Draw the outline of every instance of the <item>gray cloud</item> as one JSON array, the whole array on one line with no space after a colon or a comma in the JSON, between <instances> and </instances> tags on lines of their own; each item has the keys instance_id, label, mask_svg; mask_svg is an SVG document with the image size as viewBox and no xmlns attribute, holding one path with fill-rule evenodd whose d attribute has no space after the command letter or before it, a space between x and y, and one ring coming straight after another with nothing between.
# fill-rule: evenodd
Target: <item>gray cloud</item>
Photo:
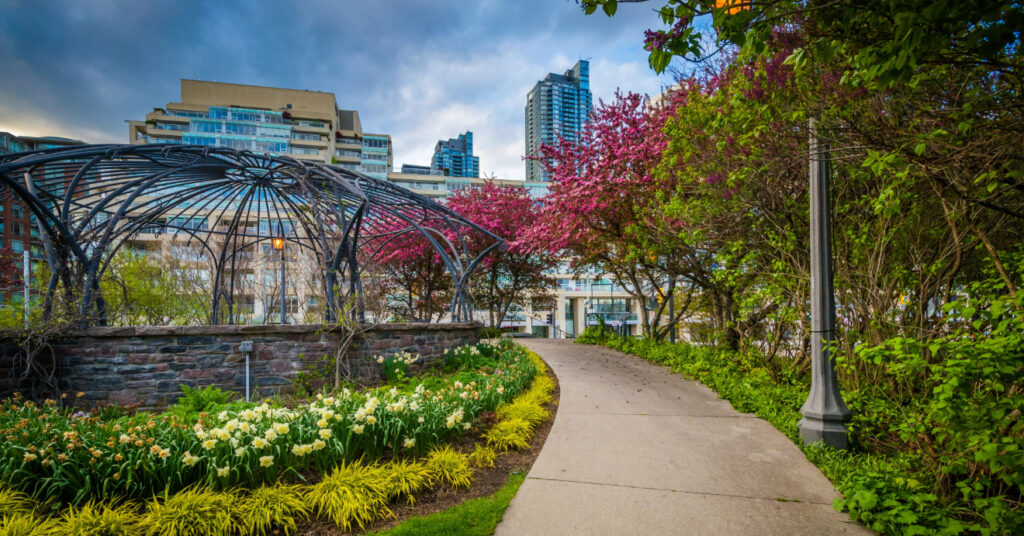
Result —
<instances>
[{"instance_id":1,"label":"gray cloud","mask_svg":"<svg viewBox=\"0 0 1024 536\"><path fill-rule=\"evenodd\" d=\"M178 99L180 77L334 92L343 108L359 109L365 129L393 135L396 163L427 163L436 140L473 130L482 171L513 179L523 177L523 109L527 90L548 72L562 72L580 58L590 59L595 98L609 99L617 87L651 94L670 81L649 71L642 46L643 30L660 24L656 15L645 4L624 6L616 17L584 16L570 0L397 0L369 2L353 0L319 0L308 2L149 2L105 0L37 2L0 0L0 129L28 135L63 135L91 142L128 142L125 120L142 118L152 108Z\"/></svg>"}]
</instances>

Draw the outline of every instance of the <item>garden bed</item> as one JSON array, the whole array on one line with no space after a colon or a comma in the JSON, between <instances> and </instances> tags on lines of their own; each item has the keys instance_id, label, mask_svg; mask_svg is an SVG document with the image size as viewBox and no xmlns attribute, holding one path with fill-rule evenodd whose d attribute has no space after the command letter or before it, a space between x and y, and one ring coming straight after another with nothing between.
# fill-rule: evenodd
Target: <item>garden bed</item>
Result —
<instances>
[{"instance_id":1,"label":"garden bed","mask_svg":"<svg viewBox=\"0 0 1024 536\"><path fill-rule=\"evenodd\" d=\"M412 379L403 376L414 356L399 355L380 360L390 384L381 388L325 394L299 405L231 403L203 412L182 411L180 406L162 415L113 416L73 414L53 403L6 401L0 409L0 432L8 437L0 450L0 473L4 486L0 500L0 531L16 522L70 526L69 518L122 518L135 530L149 534L171 534L178 525L217 534L268 533L283 528L316 535L389 526L402 518L432 512L499 489L513 469L530 466L551 424L547 406L556 387L540 358L511 343L463 347L445 358L446 375ZM217 521L212 529L202 523Z\"/></svg>"}]
</instances>

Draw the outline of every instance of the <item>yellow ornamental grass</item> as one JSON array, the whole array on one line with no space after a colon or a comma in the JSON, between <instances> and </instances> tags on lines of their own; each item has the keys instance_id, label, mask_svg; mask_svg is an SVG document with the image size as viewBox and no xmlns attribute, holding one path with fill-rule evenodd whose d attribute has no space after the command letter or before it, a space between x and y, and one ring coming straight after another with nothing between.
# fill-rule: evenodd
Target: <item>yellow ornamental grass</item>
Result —
<instances>
[{"instance_id":1,"label":"yellow ornamental grass","mask_svg":"<svg viewBox=\"0 0 1024 536\"><path fill-rule=\"evenodd\" d=\"M368 524L379 518L394 515L387 506L390 485L385 471L378 467L368 466L358 462L352 462L337 467L319 483L309 488L305 496L305 501L318 515L328 518L343 530L348 531L355 525L362 529Z\"/></svg>"},{"instance_id":2,"label":"yellow ornamental grass","mask_svg":"<svg viewBox=\"0 0 1024 536\"><path fill-rule=\"evenodd\" d=\"M387 477L389 498L405 496L411 505L414 501L414 494L428 487L431 481L431 473L424 464L412 461L402 460L396 460L384 466Z\"/></svg>"},{"instance_id":3,"label":"yellow ornamental grass","mask_svg":"<svg viewBox=\"0 0 1024 536\"><path fill-rule=\"evenodd\" d=\"M215 492L208 489L195 487L183 490L172 496L166 497L163 501L153 500L147 505L147 511L140 521L140 533L149 536L229 536L242 530L234 515L238 499L233 493Z\"/></svg>"},{"instance_id":4,"label":"yellow ornamental grass","mask_svg":"<svg viewBox=\"0 0 1024 536\"><path fill-rule=\"evenodd\" d=\"M426 466L436 480L446 483L454 488L469 488L472 482L472 470L467 456L462 454L448 446L434 448L428 455Z\"/></svg>"},{"instance_id":5,"label":"yellow ornamental grass","mask_svg":"<svg viewBox=\"0 0 1024 536\"><path fill-rule=\"evenodd\" d=\"M496 414L499 419L503 421L511 419L520 419L525 421L530 425L531 429L539 425L548 419L549 414L542 406L532 403L524 401L517 401L512 403L501 406L496 410Z\"/></svg>"},{"instance_id":6,"label":"yellow ornamental grass","mask_svg":"<svg viewBox=\"0 0 1024 536\"><path fill-rule=\"evenodd\" d=\"M14 514L0 517L0 536L58 536L56 520L38 517L32 514Z\"/></svg>"},{"instance_id":7,"label":"yellow ornamental grass","mask_svg":"<svg viewBox=\"0 0 1024 536\"><path fill-rule=\"evenodd\" d=\"M236 510L239 519L244 528L241 534L262 536L268 534L273 530L279 529L288 534L297 529L297 523L310 515L310 509L302 499L302 487L294 485L279 484L270 486L263 486L254 490L246 497L241 499Z\"/></svg>"},{"instance_id":8,"label":"yellow ornamental grass","mask_svg":"<svg viewBox=\"0 0 1024 536\"><path fill-rule=\"evenodd\" d=\"M115 536L133 534L137 533L137 525L138 515L133 507L126 504L118 505L97 503L91 501L78 508L72 507L63 513L62 522L59 528L59 534L67 536Z\"/></svg>"},{"instance_id":9,"label":"yellow ornamental grass","mask_svg":"<svg viewBox=\"0 0 1024 536\"><path fill-rule=\"evenodd\" d=\"M470 456L473 464L480 468L494 467L497 454L495 450L489 447L477 444Z\"/></svg>"},{"instance_id":10,"label":"yellow ornamental grass","mask_svg":"<svg viewBox=\"0 0 1024 536\"><path fill-rule=\"evenodd\" d=\"M0 517L3 517L20 514L31 514L35 508L35 503L29 496L24 493L4 488L0 488Z\"/></svg>"},{"instance_id":11,"label":"yellow ornamental grass","mask_svg":"<svg viewBox=\"0 0 1024 536\"><path fill-rule=\"evenodd\" d=\"M529 443L532 433L532 426L526 421L519 418L511 418L502 421L494 425L488 432L486 436L488 445L500 450L505 451L512 449L519 450L529 448Z\"/></svg>"}]
</instances>

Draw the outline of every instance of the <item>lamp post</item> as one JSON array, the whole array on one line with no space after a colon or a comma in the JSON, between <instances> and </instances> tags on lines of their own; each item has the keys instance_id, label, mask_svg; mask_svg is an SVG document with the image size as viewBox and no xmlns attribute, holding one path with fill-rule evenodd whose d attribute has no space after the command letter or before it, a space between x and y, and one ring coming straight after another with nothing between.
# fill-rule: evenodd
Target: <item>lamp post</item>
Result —
<instances>
[{"instance_id":1,"label":"lamp post","mask_svg":"<svg viewBox=\"0 0 1024 536\"><path fill-rule=\"evenodd\" d=\"M850 420L851 414L840 395L835 369L834 351L835 347L835 313L832 265L830 222L830 197L829 193L830 169L827 147L818 140L816 120L811 119L809 123L810 179L810 225L811 237L810 252L811 274L811 319L812 377L810 394L800 410L803 418L799 423L799 432L804 444L810 444L821 441L835 448L846 449L848 445L846 422Z\"/></svg>"},{"instance_id":2,"label":"lamp post","mask_svg":"<svg viewBox=\"0 0 1024 536\"><path fill-rule=\"evenodd\" d=\"M282 231L282 237L276 237L272 239L273 249L280 252L281 263L280 270L280 324L286 324L286 287L285 264L285 253L284 248L285 242Z\"/></svg>"}]
</instances>

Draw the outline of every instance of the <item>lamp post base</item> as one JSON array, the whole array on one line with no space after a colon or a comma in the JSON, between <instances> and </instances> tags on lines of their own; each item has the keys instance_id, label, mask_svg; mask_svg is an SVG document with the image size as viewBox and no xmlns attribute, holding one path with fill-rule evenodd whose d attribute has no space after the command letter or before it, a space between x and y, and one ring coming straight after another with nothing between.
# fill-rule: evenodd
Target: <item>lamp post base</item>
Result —
<instances>
[{"instance_id":1,"label":"lamp post base","mask_svg":"<svg viewBox=\"0 0 1024 536\"><path fill-rule=\"evenodd\" d=\"M804 445L809 445L820 441L836 449L845 450L849 447L848 437L844 419L840 416L835 419L821 419L813 417L804 416L798 424L799 433Z\"/></svg>"}]
</instances>

